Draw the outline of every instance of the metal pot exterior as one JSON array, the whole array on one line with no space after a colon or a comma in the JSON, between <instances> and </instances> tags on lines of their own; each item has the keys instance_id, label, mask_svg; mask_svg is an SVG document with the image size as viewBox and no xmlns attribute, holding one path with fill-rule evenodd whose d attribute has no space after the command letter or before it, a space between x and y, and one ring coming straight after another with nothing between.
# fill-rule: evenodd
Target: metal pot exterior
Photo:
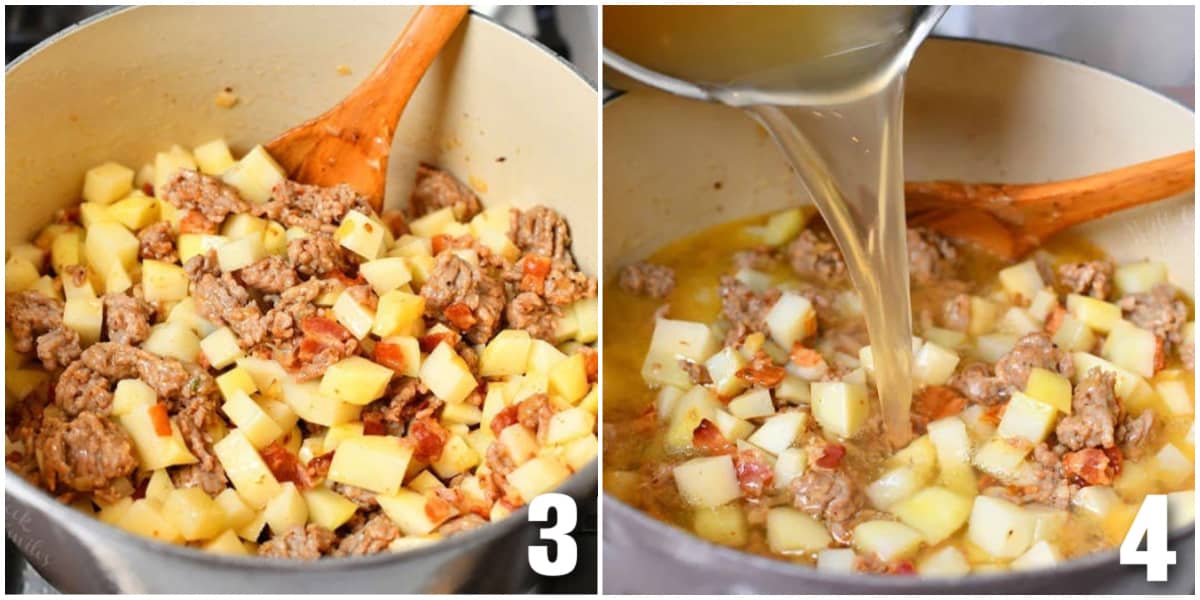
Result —
<instances>
[{"instance_id":1,"label":"metal pot exterior","mask_svg":"<svg viewBox=\"0 0 1200 600\"><path fill-rule=\"evenodd\" d=\"M1077 177L1194 148L1193 112L1136 84L1078 63L1015 48L960 40L932 39L919 50L907 78L904 125L906 178L972 181L1043 181ZM604 107L604 279L611 280L621 266L643 258L666 242L724 222L809 201L766 132L737 110L632 87ZM825 593L1108 593L1146 579L1143 567L1119 567L1116 550L1086 557L1049 570L944 580L822 574L809 568L717 546L652 518L606 494L604 500L605 590L610 593ZM1122 262L1151 257L1166 262L1173 282L1193 298L1195 259L1194 196L1190 194L1121 213L1072 229ZM1171 571L1172 582L1194 582L1194 525L1171 535L1180 562Z\"/></svg>"},{"instance_id":2,"label":"metal pot exterior","mask_svg":"<svg viewBox=\"0 0 1200 600\"><path fill-rule=\"evenodd\" d=\"M153 6L113 11L66 32L15 61L6 72L6 239L9 245L30 238L59 209L76 200L85 169L110 159L137 166L171 143L194 145L223 136L238 153L328 109L371 70L411 15L412 7ZM478 189L485 204L506 203L523 208L544 203L561 212L572 226L575 256L585 272L598 273L596 91L570 66L535 43L481 16L470 16L422 81L398 127L389 168L388 206L399 206L408 196L417 163L429 161L455 173ZM65 592L231 592L248 593L329 592L518 592L531 585L526 548L536 535L524 508L503 521L406 553L304 563L219 556L138 538L77 512L6 471L6 532L48 582ZM559 489L580 501L596 496L597 470L594 461ZM214 96L228 85L240 99L231 110L215 106ZM338 74L347 65L352 75Z\"/></svg>"}]
</instances>

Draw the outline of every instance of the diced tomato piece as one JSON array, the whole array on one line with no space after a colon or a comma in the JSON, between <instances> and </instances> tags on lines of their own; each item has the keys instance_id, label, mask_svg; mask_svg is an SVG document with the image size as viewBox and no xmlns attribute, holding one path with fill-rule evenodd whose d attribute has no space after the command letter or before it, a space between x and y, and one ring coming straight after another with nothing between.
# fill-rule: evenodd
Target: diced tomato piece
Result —
<instances>
[{"instance_id":1,"label":"diced tomato piece","mask_svg":"<svg viewBox=\"0 0 1200 600\"><path fill-rule=\"evenodd\" d=\"M1056 306L1047 317L1045 324L1045 332L1053 336L1061 325L1063 318L1066 316L1067 312L1062 306Z\"/></svg>"},{"instance_id":2,"label":"diced tomato piece","mask_svg":"<svg viewBox=\"0 0 1200 600\"><path fill-rule=\"evenodd\" d=\"M1007 407L1007 403L1002 404L996 404L988 406L981 415L980 420L990 424L994 426L998 426Z\"/></svg>"},{"instance_id":3,"label":"diced tomato piece","mask_svg":"<svg viewBox=\"0 0 1200 600\"><path fill-rule=\"evenodd\" d=\"M207 234L216 232L216 226L198 211L186 211L180 219L179 230L181 234Z\"/></svg>"},{"instance_id":4,"label":"diced tomato piece","mask_svg":"<svg viewBox=\"0 0 1200 600\"><path fill-rule=\"evenodd\" d=\"M409 426L408 435L416 444L413 457L421 461L430 462L436 460L441 456L444 447L451 434L436 421L430 418L421 418L413 421Z\"/></svg>"},{"instance_id":5,"label":"diced tomato piece","mask_svg":"<svg viewBox=\"0 0 1200 600\"><path fill-rule=\"evenodd\" d=\"M319 341L338 342L344 342L353 338L353 334L347 329L335 320L324 317L310 316L301 320L300 325L301 330L305 336L314 338Z\"/></svg>"},{"instance_id":6,"label":"diced tomato piece","mask_svg":"<svg viewBox=\"0 0 1200 600\"><path fill-rule=\"evenodd\" d=\"M887 571L889 574L900 575L912 575L916 574L916 568L910 560L901 560L889 566Z\"/></svg>"},{"instance_id":7,"label":"diced tomato piece","mask_svg":"<svg viewBox=\"0 0 1200 600\"><path fill-rule=\"evenodd\" d=\"M435 523L439 523L443 521L453 514L454 508L450 503L436 495L431 494L426 497L425 512L426 516Z\"/></svg>"},{"instance_id":8,"label":"diced tomato piece","mask_svg":"<svg viewBox=\"0 0 1200 600\"><path fill-rule=\"evenodd\" d=\"M519 421L519 405L515 404L507 406L493 417L491 423L491 428L494 434L498 435L507 427Z\"/></svg>"},{"instance_id":9,"label":"diced tomato piece","mask_svg":"<svg viewBox=\"0 0 1200 600\"><path fill-rule=\"evenodd\" d=\"M148 410L149 415L154 426L155 432L159 437L168 437L172 435L172 429L166 405L160 402L150 406Z\"/></svg>"},{"instance_id":10,"label":"diced tomato piece","mask_svg":"<svg viewBox=\"0 0 1200 600\"><path fill-rule=\"evenodd\" d=\"M445 342L452 346L456 345L460 339L458 335L451 332L444 332L425 335L418 339L422 352L432 352L440 343Z\"/></svg>"},{"instance_id":11,"label":"diced tomato piece","mask_svg":"<svg viewBox=\"0 0 1200 600\"><path fill-rule=\"evenodd\" d=\"M1062 460L1064 470L1087 485L1106 485L1111 484L1115 475L1115 469L1106 451L1096 448L1086 448L1081 450L1064 454Z\"/></svg>"},{"instance_id":12,"label":"diced tomato piece","mask_svg":"<svg viewBox=\"0 0 1200 600\"><path fill-rule=\"evenodd\" d=\"M586 372L589 383L595 383L598 379L598 352L594 349L585 346L581 351L584 355Z\"/></svg>"},{"instance_id":13,"label":"diced tomato piece","mask_svg":"<svg viewBox=\"0 0 1200 600\"><path fill-rule=\"evenodd\" d=\"M468 305L461 302L457 302L449 305L445 308L443 314L454 327L462 331L469 330L477 321L477 319Z\"/></svg>"},{"instance_id":14,"label":"diced tomato piece","mask_svg":"<svg viewBox=\"0 0 1200 600\"><path fill-rule=\"evenodd\" d=\"M697 448L704 450L711 454L723 454L733 451L734 447L724 436L711 420L703 419L693 432L693 445Z\"/></svg>"},{"instance_id":15,"label":"diced tomato piece","mask_svg":"<svg viewBox=\"0 0 1200 600\"><path fill-rule=\"evenodd\" d=\"M387 430L382 413L375 411L361 413L361 420L363 424L363 431L364 435L387 435Z\"/></svg>"},{"instance_id":16,"label":"diced tomato piece","mask_svg":"<svg viewBox=\"0 0 1200 600\"><path fill-rule=\"evenodd\" d=\"M431 240L432 252L435 256L439 254L452 245L452 238L446 234L435 234Z\"/></svg>"},{"instance_id":17,"label":"diced tomato piece","mask_svg":"<svg viewBox=\"0 0 1200 600\"><path fill-rule=\"evenodd\" d=\"M551 262L549 258L536 254L527 254L520 259L519 264L521 271L521 280L519 284L519 290L538 293L543 292L545 280L551 269Z\"/></svg>"},{"instance_id":18,"label":"diced tomato piece","mask_svg":"<svg viewBox=\"0 0 1200 600\"><path fill-rule=\"evenodd\" d=\"M733 458L740 487L746 496L753 498L760 497L773 481L774 475L773 469L760 452L753 450L745 450L737 453Z\"/></svg>"},{"instance_id":19,"label":"diced tomato piece","mask_svg":"<svg viewBox=\"0 0 1200 600\"><path fill-rule=\"evenodd\" d=\"M804 346L799 342L795 342L789 354L790 360L798 366L805 367L814 367L825 363L826 362L821 354L815 350Z\"/></svg>"},{"instance_id":20,"label":"diced tomato piece","mask_svg":"<svg viewBox=\"0 0 1200 600\"><path fill-rule=\"evenodd\" d=\"M749 365L737 371L734 375L750 384L765 387L775 387L781 383L786 373L784 368L774 365L769 356L759 351Z\"/></svg>"},{"instance_id":21,"label":"diced tomato piece","mask_svg":"<svg viewBox=\"0 0 1200 600\"><path fill-rule=\"evenodd\" d=\"M824 447L822 455L816 462L818 466L828 469L837 469L846 453L846 447L840 444L829 444Z\"/></svg>"},{"instance_id":22,"label":"diced tomato piece","mask_svg":"<svg viewBox=\"0 0 1200 600\"><path fill-rule=\"evenodd\" d=\"M913 413L922 417L928 422L958 414L966 407L966 398L954 389L947 386L936 385L925 387L918 392L913 400L911 409Z\"/></svg>"},{"instance_id":23,"label":"diced tomato piece","mask_svg":"<svg viewBox=\"0 0 1200 600\"><path fill-rule=\"evenodd\" d=\"M387 367L397 372L403 372L407 367L407 362L401 345L381 341L376 344L373 353L373 358L375 362Z\"/></svg>"},{"instance_id":24,"label":"diced tomato piece","mask_svg":"<svg viewBox=\"0 0 1200 600\"><path fill-rule=\"evenodd\" d=\"M292 482L300 489L307 489L312 486L306 469L300 462L297 456L277 441L260 450L260 454L269 469L279 482Z\"/></svg>"},{"instance_id":25,"label":"diced tomato piece","mask_svg":"<svg viewBox=\"0 0 1200 600\"><path fill-rule=\"evenodd\" d=\"M327 475L334 456L335 451L331 451L324 454L311 458L305 468L305 475L310 485L314 487L324 481Z\"/></svg>"},{"instance_id":26,"label":"diced tomato piece","mask_svg":"<svg viewBox=\"0 0 1200 600\"><path fill-rule=\"evenodd\" d=\"M155 191L152 183L148 182L144 182L141 188L145 195L153 197L155 195Z\"/></svg>"}]
</instances>

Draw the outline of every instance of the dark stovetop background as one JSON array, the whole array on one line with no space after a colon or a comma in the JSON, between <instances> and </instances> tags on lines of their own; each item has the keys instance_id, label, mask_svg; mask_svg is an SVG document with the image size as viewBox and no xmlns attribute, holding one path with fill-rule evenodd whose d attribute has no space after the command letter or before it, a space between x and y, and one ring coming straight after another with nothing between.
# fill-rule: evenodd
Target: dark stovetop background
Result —
<instances>
[{"instance_id":1,"label":"dark stovetop background","mask_svg":"<svg viewBox=\"0 0 1200 600\"><path fill-rule=\"evenodd\" d=\"M478 10L526 35L534 38L552 50L575 63L582 73L594 84L596 71L595 7L512 6L508 7L489 6ZM6 64L47 37L86 18L107 10L111 6L5 6L5 60ZM597 594L598 569L597 503L594 495L579 507L579 525L573 535L579 551L578 565L574 573L558 578L539 577L530 583L529 592L563 594L584 593ZM20 551L5 537L5 593L53 593L57 592L23 559Z\"/></svg>"}]
</instances>

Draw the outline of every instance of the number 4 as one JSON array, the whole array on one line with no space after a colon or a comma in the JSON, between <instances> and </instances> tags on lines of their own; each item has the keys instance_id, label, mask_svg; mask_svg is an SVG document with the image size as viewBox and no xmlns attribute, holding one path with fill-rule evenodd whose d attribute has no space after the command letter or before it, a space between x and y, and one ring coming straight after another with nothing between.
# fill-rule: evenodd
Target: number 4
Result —
<instances>
[{"instance_id":1,"label":"number 4","mask_svg":"<svg viewBox=\"0 0 1200 600\"><path fill-rule=\"evenodd\" d=\"M1120 548L1120 564L1125 565L1145 565L1147 569L1147 582L1165 582L1168 578L1168 566L1176 564L1176 552L1168 549L1168 499L1166 495L1158 494L1146 496ZM1146 550L1138 550L1144 536L1146 543Z\"/></svg>"}]
</instances>

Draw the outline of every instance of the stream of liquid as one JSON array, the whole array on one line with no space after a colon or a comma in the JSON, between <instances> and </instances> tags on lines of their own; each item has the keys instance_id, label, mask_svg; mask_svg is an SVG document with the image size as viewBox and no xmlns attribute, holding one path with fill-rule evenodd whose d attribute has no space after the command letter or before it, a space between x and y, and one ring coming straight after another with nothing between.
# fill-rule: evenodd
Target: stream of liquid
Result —
<instances>
[{"instance_id":1,"label":"stream of liquid","mask_svg":"<svg viewBox=\"0 0 1200 600\"><path fill-rule=\"evenodd\" d=\"M843 254L853 284L861 296L874 358L874 377L888 438L894 448L904 445L912 436L909 414L912 390L911 308L903 188L902 126L903 74L914 46L913 30L922 9L908 6L605 6L604 11L604 48L642 67L695 85L699 96L741 108L766 127L802 179Z\"/></svg>"}]
</instances>

